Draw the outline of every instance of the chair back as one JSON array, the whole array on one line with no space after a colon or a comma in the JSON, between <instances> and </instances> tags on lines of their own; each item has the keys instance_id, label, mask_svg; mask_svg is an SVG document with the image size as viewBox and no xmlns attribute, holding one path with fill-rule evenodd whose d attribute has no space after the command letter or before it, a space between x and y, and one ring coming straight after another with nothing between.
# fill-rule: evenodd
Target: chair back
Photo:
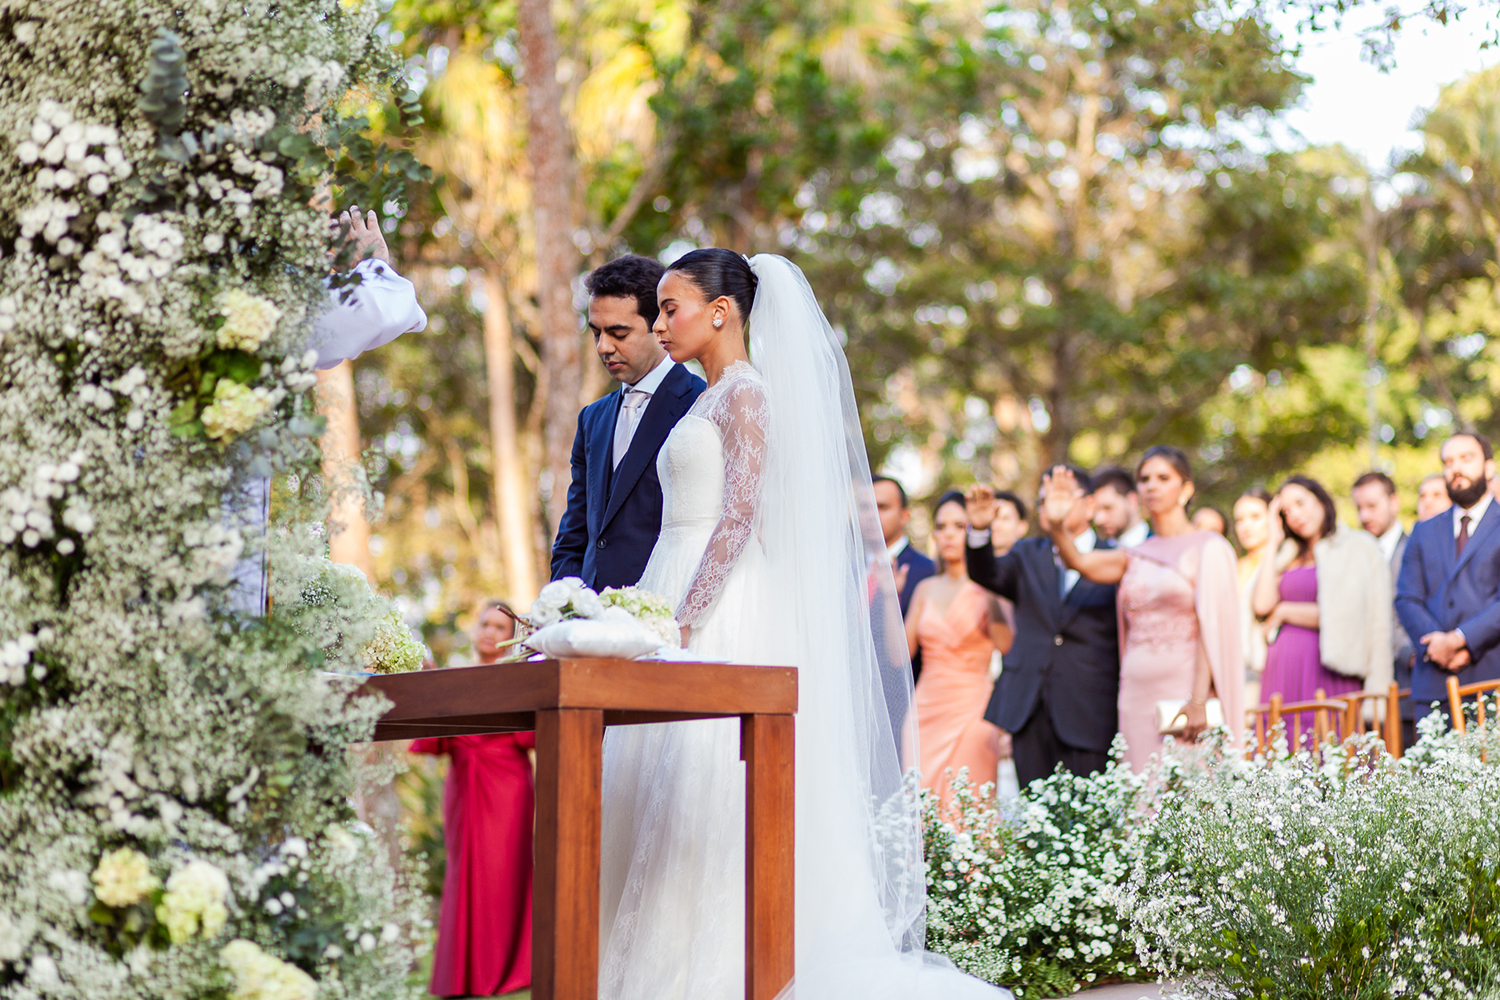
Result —
<instances>
[{"instance_id":1,"label":"chair back","mask_svg":"<svg viewBox=\"0 0 1500 1000\"><path fill-rule=\"evenodd\" d=\"M1350 706L1346 700L1327 698L1324 690L1319 688L1313 700L1284 703L1280 694L1273 694L1268 703L1248 709L1247 726L1254 734L1254 745L1247 747L1247 756L1268 754L1278 726L1287 725L1288 746L1294 753L1304 743L1304 732L1312 738L1314 753L1320 753L1325 744L1342 742L1347 736L1347 722ZM1305 713L1311 713L1311 719L1307 721Z\"/></svg>"},{"instance_id":2,"label":"chair back","mask_svg":"<svg viewBox=\"0 0 1500 1000\"><path fill-rule=\"evenodd\" d=\"M1380 735L1388 752L1395 757L1402 756L1402 731L1399 705L1401 697L1410 695L1409 690L1404 692L1393 681L1386 692L1363 692L1343 695L1341 699L1349 702L1343 723L1344 739L1367 732L1374 732Z\"/></svg>"},{"instance_id":3,"label":"chair back","mask_svg":"<svg viewBox=\"0 0 1500 1000\"><path fill-rule=\"evenodd\" d=\"M1460 685L1456 676L1450 675L1447 680L1447 685L1452 726L1460 733L1468 732L1468 725L1463 703L1465 698L1476 697L1476 720L1477 728L1483 731L1487 726L1486 705L1483 695L1488 692L1500 691L1500 680L1483 681L1467 685Z\"/></svg>"}]
</instances>

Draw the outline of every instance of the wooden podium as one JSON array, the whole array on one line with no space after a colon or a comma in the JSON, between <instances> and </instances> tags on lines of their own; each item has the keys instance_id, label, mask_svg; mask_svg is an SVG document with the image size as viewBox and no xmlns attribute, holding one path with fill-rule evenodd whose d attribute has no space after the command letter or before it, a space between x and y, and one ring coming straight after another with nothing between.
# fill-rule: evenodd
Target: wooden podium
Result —
<instances>
[{"instance_id":1,"label":"wooden podium","mask_svg":"<svg viewBox=\"0 0 1500 1000\"><path fill-rule=\"evenodd\" d=\"M380 676L368 680L360 691L379 692L395 703L376 726L375 741L536 730L537 768L532 997L536 1000L596 1000L598 984L602 737L605 726L730 717L741 719L741 756L746 765L746 1000L773 1000L791 978L794 967L794 720L797 701L796 669L707 663L581 659L521 662Z\"/></svg>"}]
</instances>

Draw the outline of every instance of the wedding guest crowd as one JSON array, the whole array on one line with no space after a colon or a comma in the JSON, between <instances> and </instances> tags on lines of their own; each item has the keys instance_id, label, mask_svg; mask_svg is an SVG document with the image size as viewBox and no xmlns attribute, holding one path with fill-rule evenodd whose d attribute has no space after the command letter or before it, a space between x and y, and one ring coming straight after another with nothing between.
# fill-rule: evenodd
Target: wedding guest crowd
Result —
<instances>
[{"instance_id":1,"label":"wedding guest crowd","mask_svg":"<svg viewBox=\"0 0 1500 1000\"><path fill-rule=\"evenodd\" d=\"M1244 746L1247 707L1280 696L1285 703L1401 688L1402 746L1415 742L1415 722L1445 698L1449 675L1463 684L1500 677L1500 505L1492 503L1495 467L1491 446L1480 434L1461 431L1442 444L1442 469L1417 484L1416 525L1408 534L1396 482L1386 472L1365 472L1347 488L1358 524L1340 524L1334 498L1324 483L1291 474L1272 491L1252 484L1235 499L1230 518L1213 506L1193 504L1196 488L1188 455L1170 445L1149 448L1133 470L1111 465L1093 471L1062 463L1044 474L1034 510L1040 533L1027 538L1027 505L1017 494L980 484L941 496L932 514L936 575L916 586L900 565L909 648L928 665L915 693L923 782L947 799L947 774L966 766L976 783L994 777L995 757L1010 754L1022 785L1063 768L1080 775L1103 769L1116 734L1124 738L1124 761L1139 771L1169 738L1192 740L1210 726L1226 727L1234 744ZM907 512L886 535L894 558L912 562L905 489L883 476L876 485L882 508ZM1004 657L999 679L991 685L983 667L997 649Z\"/></svg>"}]
</instances>

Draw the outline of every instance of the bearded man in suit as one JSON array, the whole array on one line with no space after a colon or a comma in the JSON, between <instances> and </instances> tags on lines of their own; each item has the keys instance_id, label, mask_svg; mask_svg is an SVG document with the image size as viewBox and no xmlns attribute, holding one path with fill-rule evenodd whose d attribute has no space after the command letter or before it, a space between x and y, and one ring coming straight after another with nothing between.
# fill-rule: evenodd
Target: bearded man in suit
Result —
<instances>
[{"instance_id":1,"label":"bearded man in suit","mask_svg":"<svg viewBox=\"0 0 1500 1000\"><path fill-rule=\"evenodd\" d=\"M663 500L655 458L669 433L706 387L705 381L671 360L651 330L658 316L657 287L666 269L653 258L628 254L599 267L584 279L589 294L588 321L598 357L621 387L581 410L571 458L572 480L552 552L551 578L577 576L595 590L638 583L660 533Z\"/></svg>"},{"instance_id":2,"label":"bearded man in suit","mask_svg":"<svg viewBox=\"0 0 1500 1000\"><path fill-rule=\"evenodd\" d=\"M1411 688L1418 722L1430 711L1432 702L1445 701L1447 677L1455 674L1462 685L1500 678L1500 512L1489 491L1496 470L1491 445L1481 434L1464 431L1450 436L1440 451L1451 509L1415 525L1403 559L1396 596L1396 609L1404 629L1420 649L1413 665Z\"/></svg>"}]
</instances>

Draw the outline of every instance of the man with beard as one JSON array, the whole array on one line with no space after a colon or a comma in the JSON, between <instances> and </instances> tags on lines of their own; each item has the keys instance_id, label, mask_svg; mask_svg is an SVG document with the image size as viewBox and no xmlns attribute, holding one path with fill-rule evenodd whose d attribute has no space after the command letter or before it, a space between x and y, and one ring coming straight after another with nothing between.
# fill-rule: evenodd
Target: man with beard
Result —
<instances>
[{"instance_id":1,"label":"man with beard","mask_svg":"<svg viewBox=\"0 0 1500 1000\"><path fill-rule=\"evenodd\" d=\"M1475 432L1458 432L1445 441L1440 452L1451 510L1415 525L1400 569L1395 611L1408 635L1417 637L1418 655L1412 671L1412 696L1418 721L1431 711L1431 703L1445 699L1447 676L1456 674L1461 684L1500 678L1500 511L1492 501L1489 488L1496 469L1490 442Z\"/></svg>"}]
</instances>

